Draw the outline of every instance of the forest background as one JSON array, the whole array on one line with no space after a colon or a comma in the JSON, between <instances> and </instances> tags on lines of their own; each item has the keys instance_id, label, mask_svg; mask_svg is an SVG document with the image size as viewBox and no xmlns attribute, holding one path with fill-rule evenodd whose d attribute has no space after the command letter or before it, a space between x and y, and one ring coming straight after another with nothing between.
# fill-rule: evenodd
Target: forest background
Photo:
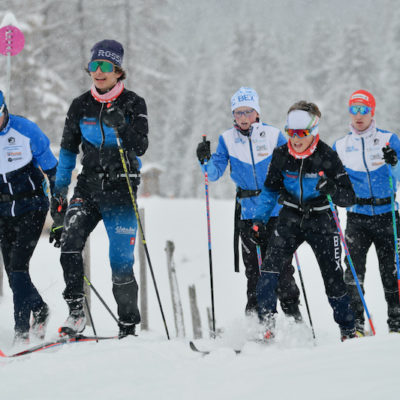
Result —
<instances>
[{"instance_id":1,"label":"forest background","mask_svg":"<svg viewBox=\"0 0 400 400\"><path fill-rule=\"evenodd\" d=\"M214 152L219 134L233 125L229 99L241 85L256 88L260 98L262 121L284 129L287 108L300 99L316 102L322 112L321 135L330 145L337 138L347 133L349 121L347 104L350 93L361 88L371 91L377 100L376 120L379 127L398 133L400 120L399 104L400 92L400 4L395 0L318 0L202 0L113 0L0 0L0 21L8 10L16 16L26 41L24 50L12 59L12 76L10 106L11 113L23 115L35 121L50 138L56 152L59 148L65 116L72 99L89 89L91 82L85 71L93 44L105 38L119 40L126 50L123 65L127 72L126 87L144 97L148 106L150 130L150 147L143 159L145 165L154 164L161 168L161 194L170 197L203 197L203 180L194 151L203 134L209 136ZM234 187L226 175L221 183L212 187L212 196L222 198L234 197ZM6 57L0 57L0 88L5 89Z\"/></svg>"}]
</instances>

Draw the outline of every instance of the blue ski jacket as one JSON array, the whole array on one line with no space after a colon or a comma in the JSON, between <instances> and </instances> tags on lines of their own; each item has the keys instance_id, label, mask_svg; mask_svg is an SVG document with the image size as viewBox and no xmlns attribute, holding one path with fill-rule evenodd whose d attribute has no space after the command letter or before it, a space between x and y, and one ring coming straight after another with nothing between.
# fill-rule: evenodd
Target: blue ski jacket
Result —
<instances>
[{"instance_id":1,"label":"blue ski jacket","mask_svg":"<svg viewBox=\"0 0 400 400\"><path fill-rule=\"evenodd\" d=\"M265 179L272 156L273 150L277 147L285 144L286 140L280 130L265 123L260 122L252 124L252 130L249 136L243 135L234 127L226 131L219 137L219 141L217 149L208 162L207 169L209 180L213 182L217 180L223 175L229 161L230 165L230 173L231 177L238 189L247 190L261 190ZM241 219L253 219L259 202L259 195L240 199L241 207ZM273 215L278 215L281 205L276 205ZM201 165L204 174L205 166Z\"/></svg>"},{"instance_id":2,"label":"blue ski jacket","mask_svg":"<svg viewBox=\"0 0 400 400\"><path fill-rule=\"evenodd\" d=\"M57 161L50 148L50 142L47 137L35 123L23 117L6 113L6 122L0 132L0 217L17 216L39 208L48 208L47 187L43 172L54 177Z\"/></svg>"},{"instance_id":3,"label":"blue ski jacket","mask_svg":"<svg viewBox=\"0 0 400 400\"><path fill-rule=\"evenodd\" d=\"M396 134L376 128L368 130L365 134L359 134L351 131L345 136L334 143L333 148L338 154L347 171L354 188L356 195L356 204L347 208L348 212L358 213L366 215L376 215L391 212L391 204L390 199L392 192L389 181L389 169L395 179L393 179L394 191L396 194L396 180L400 180L400 163L393 167L384 163L382 149L388 142L390 147L394 149L400 159L400 141ZM396 202L396 210L398 206Z\"/></svg>"}]
</instances>

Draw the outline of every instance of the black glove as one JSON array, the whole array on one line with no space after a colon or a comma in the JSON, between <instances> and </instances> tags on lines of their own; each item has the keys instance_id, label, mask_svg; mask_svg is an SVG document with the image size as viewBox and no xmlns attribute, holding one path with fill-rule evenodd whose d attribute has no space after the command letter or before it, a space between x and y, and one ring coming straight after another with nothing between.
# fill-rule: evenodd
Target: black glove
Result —
<instances>
[{"instance_id":1,"label":"black glove","mask_svg":"<svg viewBox=\"0 0 400 400\"><path fill-rule=\"evenodd\" d=\"M265 224L259 222L255 222L250 228L248 234L250 241L256 245L261 245L266 244L269 238L267 228Z\"/></svg>"},{"instance_id":2,"label":"black glove","mask_svg":"<svg viewBox=\"0 0 400 400\"><path fill-rule=\"evenodd\" d=\"M61 194L54 194L51 198L50 208L50 212L52 217L55 223L59 224L59 225L63 223L64 217L68 206L68 202L65 197Z\"/></svg>"},{"instance_id":3,"label":"black glove","mask_svg":"<svg viewBox=\"0 0 400 400\"><path fill-rule=\"evenodd\" d=\"M126 118L122 110L116 106L112 106L106 110L102 116L102 120L106 125L110 127L120 129L118 128L123 128L126 124Z\"/></svg>"},{"instance_id":4,"label":"black glove","mask_svg":"<svg viewBox=\"0 0 400 400\"><path fill-rule=\"evenodd\" d=\"M336 193L337 187L335 183L332 179L330 179L324 175L322 175L316 186L316 189L323 195L329 195L333 196Z\"/></svg>"},{"instance_id":5,"label":"black glove","mask_svg":"<svg viewBox=\"0 0 400 400\"><path fill-rule=\"evenodd\" d=\"M130 173L131 172L136 172L140 170L140 167L139 162L136 156L136 154L134 150L125 150L125 158L127 162L127 167Z\"/></svg>"},{"instance_id":6,"label":"black glove","mask_svg":"<svg viewBox=\"0 0 400 400\"><path fill-rule=\"evenodd\" d=\"M198 159L201 163L202 164L204 164L205 159L206 160L208 161L211 157L210 145L210 141L206 140L199 143L197 147L197 151L196 151Z\"/></svg>"},{"instance_id":7,"label":"black glove","mask_svg":"<svg viewBox=\"0 0 400 400\"><path fill-rule=\"evenodd\" d=\"M388 145L387 146L382 148L383 154L383 159L384 159L386 164L391 164L389 165L394 166L396 165L398 161L398 157L396 151Z\"/></svg>"},{"instance_id":8,"label":"black glove","mask_svg":"<svg viewBox=\"0 0 400 400\"><path fill-rule=\"evenodd\" d=\"M49 241L51 244L54 240L54 247L59 248L61 245L61 237L63 230L63 225L59 225L54 222L50 230Z\"/></svg>"},{"instance_id":9,"label":"black glove","mask_svg":"<svg viewBox=\"0 0 400 400\"><path fill-rule=\"evenodd\" d=\"M50 231L49 241L51 244L54 240L54 246L58 248L61 244L60 240L63 229L64 223L64 219L68 204L67 200L60 194L56 194L51 198L50 211L51 215L54 221Z\"/></svg>"}]
</instances>

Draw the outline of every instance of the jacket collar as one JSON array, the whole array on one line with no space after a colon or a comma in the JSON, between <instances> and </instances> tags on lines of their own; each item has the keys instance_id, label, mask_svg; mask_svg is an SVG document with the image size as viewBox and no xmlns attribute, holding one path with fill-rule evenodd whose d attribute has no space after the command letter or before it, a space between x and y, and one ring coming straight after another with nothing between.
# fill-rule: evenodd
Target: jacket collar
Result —
<instances>
[{"instance_id":1,"label":"jacket collar","mask_svg":"<svg viewBox=\"0 0 400 400\"><path fill-rule=\"evenodd\" d=\"M364 139L365 140L375 137L376 133L376 126L375 119L373 119L369 127L365 130L361 132L356 129L351 123L350 126L351 133L356 140Z\"/></svg>"}]
</instances>

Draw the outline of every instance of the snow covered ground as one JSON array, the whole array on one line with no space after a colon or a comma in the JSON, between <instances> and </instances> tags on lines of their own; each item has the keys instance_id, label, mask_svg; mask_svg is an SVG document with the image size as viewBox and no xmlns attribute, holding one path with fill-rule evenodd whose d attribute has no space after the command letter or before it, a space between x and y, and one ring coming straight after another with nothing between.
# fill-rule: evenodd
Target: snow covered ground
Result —
<instances>
[{"instance_id":1,"label":"snow covered ground","mask_svg":"<svg viewBox=\"0 0 400 400\"><path fill-rule=\"evenodd\" d=\"M210 306L209 272L205 207L205 200L172 200L149 198L140 200L140 206L145 208L146 237L172 340L167 341L151 281L148 275L150 310L150 332L139 332L138 338L129 338L119 341L66 345L24 357L0 360L0 387L1 399L29 400L34 399L153 399L247 399L262 398L285 399L396 399L397 395L400 335L387 333L385 304L374 249L369 253L366 286L366 300L375 324L377 336L342 343L324 292L321 276L311 249L305 244L298 251L317 338L315 345L308 328L292 324L281 315L278 321L280 330L276 345L263 346L245 341L257 328L255 322L246 320L243 312L245 304L245 281L243 266L240 275L233 272L232 232L233 228L233 201L211 200L212 242L217 327L226 331L219 340L208 339L206 324L206 307ZM56 337L57 328L67 316L67 308L61 295L64 286L58 250L48 244L46 237L42 238L32 260L31 269L33 279L53 311L46 339ZM108 241L101 223L91 236L92 281L115 313L116 309L111 290L110 269L108 265ZM176 339L166 265L165 240L172 240L175 244L175 262L183 305L187 339ZM217 349L205 357L191 351L187 343L192 338L191 319L189 311L188 285L196 283L203 328L204 339L197 341L199 347ZM6 353L14 350L11 346L13 334L12 299L10 290L4 282L4 295L0 300L0 348ZM92 298L92 312L99 335L115 334L117 330L115 323L97 300ZM243 353L236 356L231 347L243 347ZM302 314L306 317L306 309L302 300ZM345 227L345 220L343 215L341 222Z\"/></svg>"}]
</instances>

